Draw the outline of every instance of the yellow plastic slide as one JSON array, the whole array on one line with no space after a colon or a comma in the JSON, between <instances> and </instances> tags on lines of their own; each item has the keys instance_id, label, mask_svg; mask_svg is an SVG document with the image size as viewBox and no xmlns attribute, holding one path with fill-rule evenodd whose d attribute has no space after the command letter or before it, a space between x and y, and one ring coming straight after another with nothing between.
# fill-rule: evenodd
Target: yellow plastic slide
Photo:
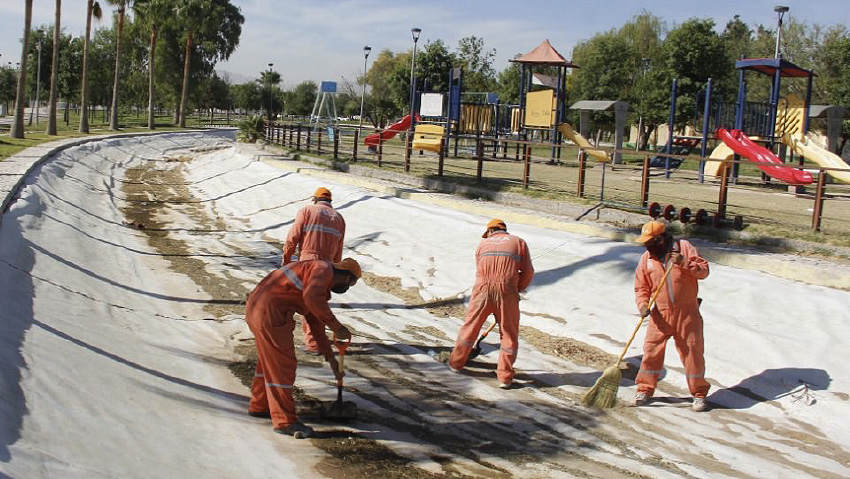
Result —
<instances>
[{"instance_id":1,"label":"yellow plastic slide","mask_svg":"<svg viewBox=\"0 0 850 479\"><path fill-rule=\"evenodd\" d=\"M594 148L589 141L577 132L567 123L562 123L558 125L558 131L565 137L569 139L587 153L600 161L610 161L609 154L604 150Z\"/></svg>"},{"instance_id":2,"label":"yellow plastic slide","mask_svg":"<svg viewBox=\"0 0 850 479\"><path fill-rule=\"evenodd\" d=\"M783 142L791 148L798 154L824 168L834 168L825 172L836 179L845 183L850 183L850 166L839 156L831 152L811 139L808 135L805 137L799 134L786 134L783 138Z\"/></svg>"},{"instance_id":3,"label":"yellow plastic slide","mask_svg":"<svg viewBox=\"0 0 850 479\"><path fill-rule=\"evenodd\" d=\"M734 151L729 146L722 142L712 151L712 152L704 167L704 175L709 176L720 177L724 169L733 158L734 156Z\"/></svg>"}]
</instances>

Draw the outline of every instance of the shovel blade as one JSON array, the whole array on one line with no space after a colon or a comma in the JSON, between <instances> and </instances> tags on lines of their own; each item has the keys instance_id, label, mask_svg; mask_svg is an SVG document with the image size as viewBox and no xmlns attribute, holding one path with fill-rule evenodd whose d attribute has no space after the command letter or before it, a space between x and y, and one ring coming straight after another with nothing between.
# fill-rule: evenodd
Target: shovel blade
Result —
<instances>
[{"instance_id":1,"label":"shovel blade","mask_svg":"<svg viewBox=\"0 0 850 479\"><path fill-rule=\"evenodd\" d=\"M358 415L357 404L351 401L337 401L326 403L325 402L321 418L336 421L345 421L357 419Z\"/></svg>"}]
</instances>

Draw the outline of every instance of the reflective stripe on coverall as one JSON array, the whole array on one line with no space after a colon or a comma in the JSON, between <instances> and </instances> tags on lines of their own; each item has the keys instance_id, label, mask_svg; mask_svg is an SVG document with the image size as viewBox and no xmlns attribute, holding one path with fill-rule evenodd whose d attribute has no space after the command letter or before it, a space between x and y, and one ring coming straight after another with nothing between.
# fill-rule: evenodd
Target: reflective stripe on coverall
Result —
<instances>
[{"instance_id":1,"label":"reflective stripe on coverall","mask_svg":"<svg viewBox=\"0 0 850 479\"><path fill-rule=\"evenodd\" d=\"M304 315L321 352L329 356L331 346L325 331L325 325L334 331L342 327L328 305L333 278L333 267L330 262L318 260L309 260L292 263L270 273L251 292L246 307L246 320L255 338L258 357L256 372L252 383L249 411L254 412L269 411L275 428L284 428L296 422L295 405L292 392L297 364L295 355L293 334L295 322L293 316L295 312Z\"/></svg>"},{"instance_id":2,"label":"reflective stripe on coverall","mask_svg":"<svg viewBox=\"0 0 850 479\"><path fill-rule=\"evenodd\" d=\"M298 211L293 225L289 230L283 252L282 266L289 263L299 246L298 260L306 260L317 259L335 262L339 262L342 257L345 229L345 223L342 215L335 211L330 204L324 201L320 201L315 204L305 206ZM307 323L303 322L304 339L306 348L312 351L318 351L318 345L309 330Z\"/></svg>"},{"instance_id":3,"label":"reflective stripe on coverall","mask_svg":"<svg viewBox=\"0 0 850 479\"><path fill-rule=\"evenodd\" d=\"M519 292L524 291L533 278L534 272L527 245L521 238L504 232L497 232L482 240L476 251L476 281L473 288L465 322L461 328L449 361L451 367L458 370L463 368L474 345L483 324L489 315L493 314L499 326L501 345L497 368L497 376L500 383L510 383L514 376L513 365L517 356L520 312L519 307Z\"/></svg>"},{"instance_id":4,"label":"reflective stripe on coverall","mask_svg":"<svg viewBox=\"0 0 850 479\"><path fill-rule=\"evenodd\" d=\"M652 395L663 372L664 357L667 340L672 336L685 369L689 391L695 397L706 397L710 386L705 379L703 320L699 311L697 281L706 278L710 272L707 261L699 256L697 249L685 240L678 240L682 263L674 266L656 298L655 306L651 312L643 349L643 356L639 372L636 377L637 391ZM635 274L635 299L639 310L649 302L651 296L664 274L664 265L657 259L653 258L645 251L638 263Z\"/></svg>"}]
</instances>

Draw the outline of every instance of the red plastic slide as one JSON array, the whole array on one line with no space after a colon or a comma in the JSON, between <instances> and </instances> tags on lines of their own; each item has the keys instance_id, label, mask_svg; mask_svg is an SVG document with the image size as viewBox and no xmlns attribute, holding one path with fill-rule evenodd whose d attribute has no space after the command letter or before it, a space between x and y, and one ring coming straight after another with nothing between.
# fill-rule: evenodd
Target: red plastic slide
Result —
<instances>
[{"instance_id":1,"label":"red plastic slide","mask_svg":"<svg viewBox=\"0 0 850 479\"><path fill-rule=\"evenodd\" d=\"M810 173L785 163L771 151L764 147L755 143L740 130L728 130L720 128L715 134L720 139L736 153L747 158L755 163L755 165L771 177L792 185L804 185L811 184L813 179Z\"/></svg>"},{"instance_id":2,"label":"red plastic slide","mask_svg":"<svg viewBox=\"0 0 850 479\"><path fill-rule=\"evenodd\" d=\"M377 147L379 143L392 138L400 131L408 130L410 127L410 115L406 115L397 122L391 125L384 131L367 136L364 140L364 144L370 147Z\"/></svg>"}]
</instances>

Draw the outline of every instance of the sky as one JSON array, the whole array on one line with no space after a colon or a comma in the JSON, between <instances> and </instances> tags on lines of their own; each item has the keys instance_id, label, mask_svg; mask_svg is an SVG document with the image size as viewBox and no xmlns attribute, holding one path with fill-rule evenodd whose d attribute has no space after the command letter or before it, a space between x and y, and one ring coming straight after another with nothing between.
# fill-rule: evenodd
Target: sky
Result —
<instances>
[{"instance_id":1,"label":"sky","mask_svg":"<svg viewBox=\"0 0 850 479\"><path fill-rule=\"evenodd\" d=\"M237 301L281 261L272 240L285 238L293 217L317 186L328 186L346 223L344 256L355 257L370 276L330 302L336 315L357 334L346 358L345 400L357 403L362 419L341 426L302 418L322 433L345 437L348 429L375 440L430 472L531 479L646 477L850 478L850 323L847 309L850 293L712 262L710 275L700 283L712 411L692 413L679 358L670 341L657 401L645 408L620 407L603 413L582 408L576 401L598 378L600 367L580 362L582 354L551 352L555 341L571 339L574 349L619 354L638 320L633 291L634 270L643 248L635 244L574 233L574 222L531 211L445 195L419 194L404 185L404 199L385 182L274 159L267 151L223 140L221 131L105 139L67 148L35 165L0 222L0 477L81 479L173 477L252 478L282 477L304 479L320 476L312 466L328 457L315 444L273 434L270 421L247 416L249 390L227 368L236 347L252 337L239 311L216 314L220 302ZM475 278L474 251L494 210L528 244L536 273L520 304L522 327L514 389L500 390L493 371L498 353L497 330L483 342L481 355L458 375L428 353L452 348L463 319L413 306L384 286L396 282L430 302L466 301ZM303 357L299 362L296 385L312 397L330 402L337 394L331 370ZM159 198L153 243L145 232L126 226L129 212L148 194ZM850 268L800 257L755 253L759 261L792 263L798 268L846 278ZM645 331L641 331L625 357L635 371ZM31 150L17 161L0 162L17 171L41 158ZM634 382L624 378L617 395L625 403L635 394ZM740 258L748 254L727 247L712 250ZM706 257L712 249L694 240Z\"/></svg>"},{"instance_id":2,"label":"sky","mask_svg":"<svg viewBox=\"0 0 850 479\"><path fill-rule=\"evenodd\" d=\"M644 10L663 18L669 27L693 17L713 18L721 29L736 14L751 26L759 24L774 27L778 20L772 8L778 3L791 7L786 17L811 24L830 25L850 25L850 4L845 0L712 0L608 0L604 1L536 0L522 2L501 0L434 0L427 2L388 2L376 0L285 2L278 0L232 0L241 10L245 18L240 46L227 62L221 62L217 70L229 72L235 83L254 78L271 63L282 76L284 89L306 80L353 80L363 72L363 45L373 46L370 63L379 51L386 49L396 52L406 51L414 47L410 29L415 26L422 29L419 45L439 38L453 51L461 38L474 35L484 39L486 49L496 49L494 67L498 72L508 66L508 60L517 54L529 52L546 38L563 55L569 59L573 46L597 33L619 27ZM20 55L19 39L23 21L23 0L0 0L0 62L17 61ZM63 5L62 21L67 32L82 35L85 24L85 3L65 1ZM34 0L33 26L53 23L53 1Z\"/></svg>"}]
</instances>

